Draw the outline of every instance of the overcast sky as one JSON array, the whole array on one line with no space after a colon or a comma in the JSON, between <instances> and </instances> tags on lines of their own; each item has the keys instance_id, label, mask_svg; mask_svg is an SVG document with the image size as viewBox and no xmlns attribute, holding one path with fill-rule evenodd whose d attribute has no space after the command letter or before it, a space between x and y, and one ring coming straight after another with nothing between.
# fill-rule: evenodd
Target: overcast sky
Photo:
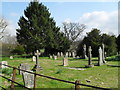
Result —
<instances>
[{"instance_id":1,"label":"overcast sky","mask_svg":"<svg viewBox=\"0 0 120 90\"><path fill-rule=\"evenodd\" d=\"M89 32L93 29L91 28L96 28L100 29L102 33L104 33L118 35L118 4L117 0L102 0L102 2L100 2L100 0L97 1L99 2L94 2L94 0L84 0L84 2L83 2L80 0L78 3L78 0L75 3L75 0L71 2L68 0L63 2L59 2L62 0L58 0L58 2L49 2L45 1L47 2L43 2L43 4L49 8L49 12L51 13L51 17L53 17L56 22L57 26L62 26L62 22L66 21L67 22L78 22L87 26L87 30L86 28L84 35L87 32ZM15 2L14 2L10 0L3 0L0 6L1 6L1 11L0 16L3 16L6 20L8 23L7 31L12 35L16 35L16 28L18 28L17 22L19 21L20 15L21 17L24 13L23 12L26 8L28 6L29 2L27 2L28 0L26 2L23 0L23 2L18 2L15 0ZM87 2L88 1L90 2Z\"/></svg>"}]
</instances>

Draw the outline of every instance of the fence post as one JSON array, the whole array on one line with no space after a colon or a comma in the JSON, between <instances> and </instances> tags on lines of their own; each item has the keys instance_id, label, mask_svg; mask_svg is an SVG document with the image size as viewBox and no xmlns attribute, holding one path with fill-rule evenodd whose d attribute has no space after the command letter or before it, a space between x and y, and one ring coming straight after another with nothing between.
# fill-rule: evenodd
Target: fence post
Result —
<instances>
[{"instance_id":1,"label":"fence post","mask_svg":"<svg viewBox=\"0 0 120 90\"><path fill-rule=\"evenodd\" d=\"M13 73L11 86L11 90L14 90L14 83L16 75L16 68L14 66L13 71Z\"/></svg>"},{"instance_id":2,"label":"fence post","mask_svg":"<svg viewBox=\"0 0 120 90\"><path fill-rule=\"evenodd\" d=\"M33 90L36 90L36 78L37 74L36 76L36 71L35 69L34 80L34 86Z\"/></svg>"},{"instance_id":3,"label":"fence post","mask_svg":"<svg viewBox=\"0 0 120 90\"><path fill-rule=\"evenodd\" d=\"M75 90L80 90L80 85L77 85L81 83L80 82L79 80L76 80L75 83Z\"/></svg>"}]
</instances>

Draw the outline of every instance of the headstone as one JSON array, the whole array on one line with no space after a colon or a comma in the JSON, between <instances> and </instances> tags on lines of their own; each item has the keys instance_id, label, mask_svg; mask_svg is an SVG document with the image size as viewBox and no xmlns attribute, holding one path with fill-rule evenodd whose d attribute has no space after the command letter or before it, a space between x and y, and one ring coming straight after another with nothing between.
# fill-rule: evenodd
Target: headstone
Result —
<instances>
[{"instance_id":1,"label":"headstone","mask_svg":"<svg viewBox=\"0 0 120 90\"><path fill-rule=\"evenodd\" d=\"M52 58L51 54L49 58L52 59Z\"/></svg>"},{"instance_id":2,"label":"headstone","mask_svg":"<svg viewBox=\"0 0 120 90\"><path fill-rule=\"evenodd\" d=\"M67 56L71 57L71 55L72 57L71 52L67 53L70 55Z\"/></svg>"},{"instance_id":3,"label":"headstone","mask_svg":"<svg viewBox=\"0 0 120 90\"><path fill-rule=\"evenodd\" d=\"M29 72L25 72L22 74L23 76L24 85L29 88L33 88L34 86L34 74L28 73ZM30 72L32 72L31 70Z\"/></svg>"},{"instance_id":4,"label":"headstone","mask_svg":"<svg viewBox=\"0 0 120 90\"><path fill-rule=\"evenodd\" d=\"M107 55L106 51L105 54L105 60L107 56Z\"/></svg>"},{"instance_id":5,"label":"headstone","mask_svg":"<svg viewBox=\"0 0 120 90\"><path fill-rule=\"evenodd\" d=\"M13 56L10 56L10 59L13 59Z\"/></svg>"},{"instance_id":6,"label":"headstone","mask_svg":"<svg viewBox=\"0 0 120 90\"><path fill-rule=\"evenodd\" d=\"M68 53L67 51L65 56L68 57Z\"/></svg>"},{"instance_id":7,"label":"headstone","mask_svg":"<svg viewBox=\"0 0 120 90\"><path fill-rule=\"evenodd\" d=\"M9 64L8 63L7 61L3 61L1 62L0 63L0 68L9 68L6 66L4 66ZM4 64L5 64L5 65L1 65Z\"/></svg>"},{"instance_id":8,"label":"headstone","mask_svg":"<svg viewBox=\"0 0 120 90\"><path fill-rule=\"evenodd\" d=\"M33 59L31 60L36 62L36 57L34 55L32 58Z\"/></svg>"},{"instance_id":9,"label":"headstone","mask_svg":"<svg viewBox=\"0 0 120 90\"><path fill-rule=\"evenodd\" d=\"M75 52L72 52L72 57L75 58Z\"/></svg>"},{"instance_id":10,"label":"headstone","mask_svg":"<svg viewBox=\"0 0 120 90\"><path fill-rule=\"evenodd\" d=\"M103 60L102 53L102 49L103 48L99 47L99 51L98 64L99 66L103 65L103 61L102 58Z\"/></svg>"},{"instance_id":11,"label":"headstone","mask_svg":"<svg viewBox=\"0 0 120 90\"><path fill-rule=\"evenodd\" d=\"M38 59L39 59L40 52L37 50L35 54L37 56L36 61L36 63L32 70L35 71L39 71L43 69L38 63Z\"/></svg>"},{"instance_id":12,"label":"headstone","mask_svg":"<svg viewBox=\"0 0 120 90\"><path fill-rule=\"evenodd\" d=\"M63 52L62 53L61 51L60 56L63 57Z\"/></svg>"},{"instance_id":13,"label":"headstone","mask_svg":"<svg viewBox=\"0 0 120 90\"><path fill-rule=\"evenodd\" d=\"M58 51L57 56L60 57L60 52L59 53Z\"/></svg>"},{"instance_id":14,"label":"headstone","mask_svg":"<svg viewBox=\"0 0 120 90\"><path fill-rule=\"evenodd\" d=\"M26 63L22 63L21 65L20 63L19 69L20 69L28 71L30 70L30 65ZM19 73L21 76L24 71L19 70Z\"/></svg>"},{"instance_id":15,"label":"headstone","mask_svg":"<svg viewBox=\"0 0 120 90\"><path fill-rule=\"evenodd\" d=\"M84 59L88 59L88 58L86 54L86 45L84 43L83 48L83 57Z\"/></svg>"},{"instance_id":16,"label":"headstone","mask_svg":"<svg viewBox=\"0 0 120 90\"><path fill-rule=\"evenodd\" d=\"M91 50L92 52L91 46L89 46L88 51L88 65L92 65L92 59L91 61L92 55Z\"/></svg>"},{"instance_id":17,"label":"headstone","mask_svg":"<svg viewBox=\"0 0 120 90\"><path fill-rule=\"evenodd\" d=\"M66 57L64 57L63 62L63 66L68 66L68 58Z\"/></svg>"},{"instance_id":18,"label":"headstone","mask_svg":"<svg viewBox=\"0 0 120 90\"><path fill-rule=\"evenodd\" d=\"M106 63L105 58L104 46L104 44L102 44L102 57L103 63Z\"/></svg>"},{"instance_id":19,"label":"headstone","mask_svg":"<svg viewBox=\"0 0 120 90\"><path fill-rule=\"evenodd\" d=\"M54 60L57 60L57 56L54 56Z\"/></svg>"}]
</instances>

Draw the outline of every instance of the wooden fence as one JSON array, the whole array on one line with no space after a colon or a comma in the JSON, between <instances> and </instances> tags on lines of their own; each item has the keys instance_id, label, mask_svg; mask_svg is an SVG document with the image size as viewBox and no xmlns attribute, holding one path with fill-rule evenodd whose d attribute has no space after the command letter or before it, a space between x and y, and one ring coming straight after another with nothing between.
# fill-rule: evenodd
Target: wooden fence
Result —
<instances>
[{"instance_id":1,"label":"wooden fence","mask_svg":"<svg viewBox=\"0 0 120 90\"><path fill-rule=\"evenodd\" d=\"M74 82L69 81L65 80L63 80L52 77L40 74L39 74L32 72L20 69L9 65L1 64L10 68L13 68L13 71L12 80L2 75L0 75L0 77L1 77L8 80L9 81L11 81L11 89L9 90L14 90L15 86L14 84L16 84L25 88L29 90L36 90L36 76L39 76L47 78L54 80L55 80L67 83L74 84L75 86L75 90L80 90L80 85L83 86L94 88L98 89L107 90L111 90L111 89L99 87L90 85L82 84L81 84L79 80L77 80ZM23 86L25 85L20 84L15 81L16 77L16 70L19 70L33 74L34 74L34 88L33 89ZM1 86L0 87L5 90L7 90Z\"/></svg>"}]
</instances>

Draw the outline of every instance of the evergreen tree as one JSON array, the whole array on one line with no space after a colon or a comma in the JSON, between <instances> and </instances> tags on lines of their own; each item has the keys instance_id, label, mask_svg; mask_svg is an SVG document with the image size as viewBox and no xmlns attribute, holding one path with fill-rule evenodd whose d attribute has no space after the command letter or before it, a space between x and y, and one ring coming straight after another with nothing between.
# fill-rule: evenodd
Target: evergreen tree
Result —
<instances>
[{"instance_id":1,"label":"evergreen tree","mask_svg":"<svg viewBox=\"0 0 120 90\"><path fill-rule=\"evenodd\" d=\"M50 16L49 9L48 11L47 7L37 1L35 2L30 2L29 6L24 11L25 16L20 17L18 24L20 27L21 28L17 29L17 38L18 42L24 46L27 53L29 53L33 52L38 49L38 50L43 48L48 49L49 47L50 51L52 49L57 50L59 49L58 46L62 46L63 48L63 44L62 44L59 42L57 44L57 38L60 40L58 41L63 41L66 40L66 39L63 40L64 36L60 31L60 28L55 26L57 25L56 24L54 20Z\"/></svg>"}]
</instances>

